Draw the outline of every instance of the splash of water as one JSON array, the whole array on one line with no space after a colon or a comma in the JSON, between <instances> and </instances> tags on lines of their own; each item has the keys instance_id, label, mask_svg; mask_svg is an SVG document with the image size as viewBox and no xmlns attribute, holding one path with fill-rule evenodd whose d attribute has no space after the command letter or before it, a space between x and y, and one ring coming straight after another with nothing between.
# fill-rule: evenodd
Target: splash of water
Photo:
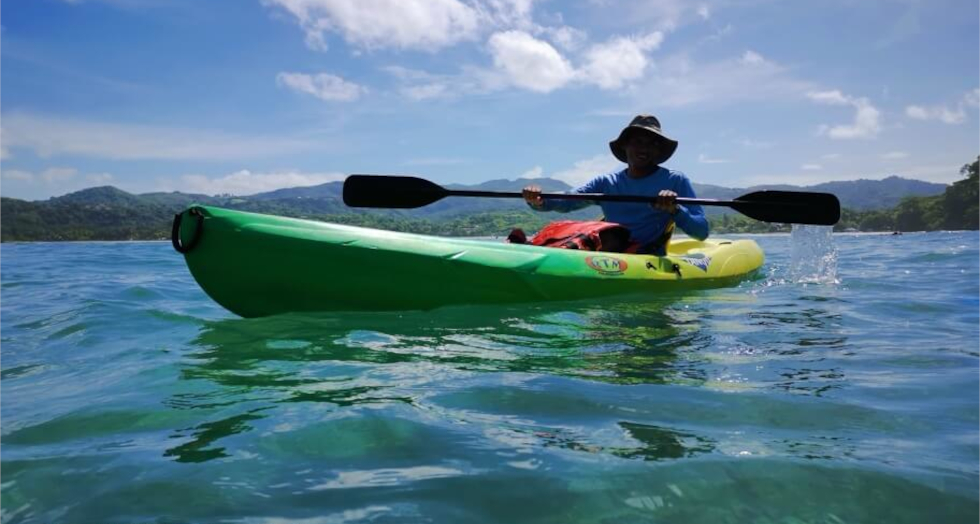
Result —
<instances>
[{"instance_id":1,"label":"splash of water","mask_svg":"<svg viewBox=\"0 0 980 524\"><path fill-rule=\"evenodd\" d=\"M833 240L833 228L828 226L797 225L792 226L791 245L791 261L789 269L789 279L797 283L834 284L840 284L837 273L838 250Z\"/></svg>"}]
</instances>

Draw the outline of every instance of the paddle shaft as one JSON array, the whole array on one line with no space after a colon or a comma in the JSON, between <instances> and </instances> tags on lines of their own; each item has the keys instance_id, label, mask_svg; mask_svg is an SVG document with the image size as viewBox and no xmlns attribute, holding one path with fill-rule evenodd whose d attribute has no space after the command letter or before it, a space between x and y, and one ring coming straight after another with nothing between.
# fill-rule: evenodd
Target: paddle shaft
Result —
<instances>
[{"instance_id":1,"label":"paddle shaft","mask_svg":"<svg viewBox=\"0 0 980 524\"><path fill-rule=\"evenodd\" d=\"M652 203L656 201L658 197L653 197L633 195L614 195L598 193L540 193L541 197L547 199L574 200L602 201L613 202L629 202ZM453 190L445 189L445 196L515 198L523 198L523 193L470 190ZM677 197L675 201L682 204L695 204L709 206L721 206L730 207L734 204L745 205L754 203L747 201L740 201ZM793 205L791 202L785 205Z\"/></svg>"}]
</instances>

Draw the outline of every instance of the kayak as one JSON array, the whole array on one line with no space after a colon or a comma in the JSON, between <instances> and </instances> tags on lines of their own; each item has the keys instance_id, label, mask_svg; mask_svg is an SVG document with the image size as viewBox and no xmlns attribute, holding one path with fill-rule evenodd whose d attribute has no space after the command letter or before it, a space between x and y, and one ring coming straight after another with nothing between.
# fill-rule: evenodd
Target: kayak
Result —
<instances>
[{"instance_id":1,"label":"kayak","mask_svg":"<svg viewBox=\"0 0 980 524\"><path fill-rule=\"evenodd\" d=\"M425 310L443 306L576 300L632 294L659 294L734 285L755 273L763 265L764 253L753 240L681 239L672 241L665 256L586 251L404 233L252 213L207 206L192 206L174 217L172 244L183 254L191 274L206 293L219 304L241 317L259 317L289 312Z\"/></svg>"}]
</instances>

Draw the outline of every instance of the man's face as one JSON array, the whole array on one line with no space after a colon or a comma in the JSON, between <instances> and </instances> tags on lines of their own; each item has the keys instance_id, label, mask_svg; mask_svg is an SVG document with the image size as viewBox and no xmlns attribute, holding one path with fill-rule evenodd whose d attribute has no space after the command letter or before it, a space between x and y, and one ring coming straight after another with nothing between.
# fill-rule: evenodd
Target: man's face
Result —
<instances>
[{"instance_id":1,"label":"man's face","mask_svg":"<svg viewBox=\"0 0 980 524\"><path fill-rule=\"evenodd\" d=\"M629 165L635 167L645 167L653 165L654 160L658 155L662 146L661 141L650 133L633 131L629 136L624 147Z\"/></svg>"}]
</instances>

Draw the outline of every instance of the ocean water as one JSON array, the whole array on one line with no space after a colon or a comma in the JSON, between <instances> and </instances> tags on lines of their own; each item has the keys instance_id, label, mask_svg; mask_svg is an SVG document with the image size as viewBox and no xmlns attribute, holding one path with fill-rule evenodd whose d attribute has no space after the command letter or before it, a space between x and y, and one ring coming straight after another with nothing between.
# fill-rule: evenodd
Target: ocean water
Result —
<instances>
[{"instance_id":1,"label":"ocean water","mask_svg":"<svg viewBox=\"0 0 980 524\"><path fill-rule=\"evenodd\" d=\"M977 232L832 236L812 227L787 235L753 236L768 253L762 276L737 287L638 300L450 308L427 312L328 314L241 320L209 301L168 243L66 243L4 244L0 250L0 519L5 523L498 523L977 523L980 461L978 352L980 341L980 240Z\"/></svg>"}]
</instances>

